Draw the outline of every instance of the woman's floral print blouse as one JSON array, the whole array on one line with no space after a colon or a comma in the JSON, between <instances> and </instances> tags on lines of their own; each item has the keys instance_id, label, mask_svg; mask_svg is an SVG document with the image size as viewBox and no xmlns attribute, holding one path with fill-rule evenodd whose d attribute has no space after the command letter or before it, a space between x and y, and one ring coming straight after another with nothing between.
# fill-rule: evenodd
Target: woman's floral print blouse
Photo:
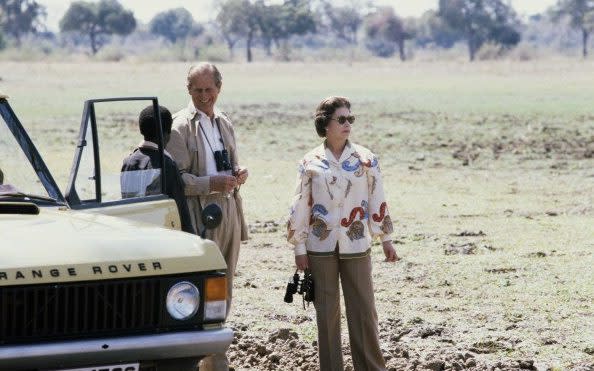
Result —
<instances>
[{"instance_id":1,"label":"woman's floral print blouse","mask_svg":"<svg viewBox=\"0 0 594 371\"><path fill-rule=\"evenodd\" d=\"M340 258L349 258L363 256L369 253L372 237L378 237L383 241L389 240L393 227L385 199L378 159L367 148L348 142L339 160L323 144L306 154L300 164L297 185L288 223L288 241L295 246L295 254L333 255L337 246Z\"/></svg>"}]
</instances>

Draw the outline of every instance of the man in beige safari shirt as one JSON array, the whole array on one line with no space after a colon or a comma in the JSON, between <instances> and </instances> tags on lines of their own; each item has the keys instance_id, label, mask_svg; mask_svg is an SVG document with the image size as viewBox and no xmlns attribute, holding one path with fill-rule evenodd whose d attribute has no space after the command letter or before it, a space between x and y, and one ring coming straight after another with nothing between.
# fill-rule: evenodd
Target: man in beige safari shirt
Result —
<instances>
[{"instance_id":1,"label":"man in beige safari shirt","mask_svg":"<svg viewBox=\"0 0 594 371\"><path fill-rule=\"evenodd\" d=\"M187 78L187 88L191 99L188 106L175 114L169 143L166 148L178 164L185 186L185 192L194 228L200 233L205 229L201 221L201 212L203 208L212 203L219 205L224 213L220 227L206 231L205 236L217 243L225 259L227 266L227 315L231 306L233 278L238 258L241 241L247 240L247 229L242 208L242 202L239 192L240 185L245 183L248 176L248 170L239 166L233 125L227 116L216 109L215 104L222 85L222 77L215 65L208 63L201 63L190 67ZM200 370L225 370L229 368L226 355L216 355L202 360Z\"/></svg>"}]
</instances>

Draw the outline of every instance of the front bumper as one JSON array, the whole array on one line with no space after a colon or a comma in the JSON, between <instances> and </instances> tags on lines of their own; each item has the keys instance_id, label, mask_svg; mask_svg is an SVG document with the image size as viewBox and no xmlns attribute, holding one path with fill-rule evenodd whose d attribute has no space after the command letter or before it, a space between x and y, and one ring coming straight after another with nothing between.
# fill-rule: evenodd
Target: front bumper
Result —
<instances>
[{"instance_id":1,"label":"front bumper","mask_svg":"<svg viewBox=\"0 0 594 371\"><path fill-rule=\"evenodd\" d=\"M11 370L45 368L59 368L132 362L147 360L154 360L192 357L201 358L209 354L225 353L233 339L233 331L227 328L220 329L127 337L121 338L115 338L67 341L30 345L0 346L0 370Z\"/></svg>"}]
</instances>

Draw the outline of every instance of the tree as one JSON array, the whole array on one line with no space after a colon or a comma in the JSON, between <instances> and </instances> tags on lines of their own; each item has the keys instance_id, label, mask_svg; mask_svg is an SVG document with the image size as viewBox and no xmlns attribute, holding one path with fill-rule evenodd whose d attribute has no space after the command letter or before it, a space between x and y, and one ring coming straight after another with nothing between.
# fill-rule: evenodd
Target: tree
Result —
<instances>
[{"instance_id":1,"label":"tree","mask_svg":"<svg viewBox=\"0 0 594 371\"><path fill-rule=\"evenodd\" d=\"M84 1L77 1L72 3L63 17L60 22L60 30L63 32L78 32L89 37L92 54L95 55L105 42L105 37L115 34L124 36L129 34L136 28L136 21L132 11L124 9L120 3L116 0L101 0L97 3L93 3Z\"/></svg>"},{"instance_id":2,"label":"tree","mask_svg":"<svg viewBox=\"0 0 594 371\"><path fill-rule=\"evenodd\" d=\"M292 35L302 35L308 32L315 31L315 20L311 10L309 0L287 0L281 5L267 5L263 0L259 0L253 3L248 0L227 0L220 4L220 10L217 16L217 21L230 49L240 39L245 39L246 45L246 57L248 62L252 62L252 47L259 37L264 40L265 44L269 44L273 41L278 45L281 40L287 41Z\"/></svg>"},{"instance_id":3,"label":"tree","mask_svg":"<svg viewBox=\"0 0 594 371\"><path fill-rule=\"evenodd\" d=\"M0 33L0 50L2 50L6 48L6 42L2 33Z\"/></svg>"},{"instance_id":4,"label":"tree","mask_svg":"<svg viewBox=\"0 0 594 371\"><path fill-rule=\"evenodd\" d=\"M272 42L278 47L283 47L288 48L288 40L295 35L302 35L316 31L316 21L311 9L309 0L289 0L281 4L266 5L261 2L256 3L256 17L258 24L261 37L269 55Z\"/></svg>"},{"instance_id":5,"label":"tree","mask_svg":"<svg viewBox=\"0 0 594 371\"><path fill-rule=\"evenodd\" d=\"M400 59L405 62L406 58L404 47L406 40L411 38L411 34L405 30L403 22L395 13L393 7L381 7L376 12L369 15L366 21L366 35L368 39L367 46L374 54L384 57L388 57L394 54L397 47Z\"/></svg>"},{"instance_id":6,"label":"tree","mask_svg":"<svg viewBox=\"0 0 594 371\"><path fill-rule=\"evenodd\" d=\"M474 61L476 53L485 42L491 42L501 46L501 48L508 48L517 44L520 40L520 35L516 28L518 23L516 14L512 7L502 0L439 0L439 15L449 27L458 32L466 39L468 47L470 60Z\"/></svg>"},{"instance_id":7,"label":"tree","mask_svg":"<svg viewBox=\"0 0 594 371\"><path fill-rule=\"evenodd\" d=\"M294 35L302 35L316 31L316 24L309 0L285 0L279 10L282 10L280 19L281 25L281 32L280 39L287 39Z\"/></svg>"},{"instance_id":8,"label":"tree","mask_svg":"<svg viewBox=\"0 0 594 371\"><path fill-rule=\"evenodd\" d=\"M172 43L176 43L176 41L185 39L192 34L201 34L204 29L196 24L190 12L184 8L177 8L158 13L149 23L150 32L163 37Z\"/></svg>"},{"instance_id":9,"label":"tree","mask_svg":"<svg viewBox=\"0 0 594 371\"><path fill-rule=\"evenodd\" d=\"M551 10L553 20L558 23L562 17L567 16L572 27L579 30L582 36L582 55L585 59L588 55L588 42L590 34L594 28L594 0L559 0L555 7Z\"/></svg>"},{"instance_id":10,"label":"tree","mask_svg":"<svg viewBox=\"0 0 594 371\"><path fill-rule=\"evenodd\" d=\"M416 23L416 29L415 40L416 44L425 47L432 44L445 48L450 48L458 41L462 38L461 33L453 29L441 18L436 10L429 10L423 13Z\"/></svg>"},{"instance_id":11,"label":"tree","mask_svg":"<svg viewBox=\"0 0 594 371\"><path fill-rule=\"evenodd\" d=\"M20 46L22 36L31 32L37 32L43 27L42 18L46 18L46 8L34 0L0 0L0 24L4 32L14 37L17 46Z\"/></svg>"},{"instance_id":12,"label":"tree","mask_svg":"<svg viewBox=\"0 0 594 371\"><path fill-rule=\"evenodd\" d=\"M259 29L259 25L256 16L255 5L246 0L226 0L220 4L220 8L216 20L220 27L222 33L232 54L233 48L236 42L242 38L246 38L246 57L248 62L252 62L252 53L251 49L254 38Z\"/></svg>"},{"instance_id":13,"label":"tree","mask_svg":"<svg viewBox=\"0 0 594 371\"><path fill-rule=\"evenodd\" d=\"M363 22L363 17L361 13L361 8L354 5L336 6L332 4L329 0L323 0L322 4L323 10L323 14L326 24L327 29L339 39L344 41L349 44L356 45L357 43L357 34Z\"/></svg>"}]
</instances>

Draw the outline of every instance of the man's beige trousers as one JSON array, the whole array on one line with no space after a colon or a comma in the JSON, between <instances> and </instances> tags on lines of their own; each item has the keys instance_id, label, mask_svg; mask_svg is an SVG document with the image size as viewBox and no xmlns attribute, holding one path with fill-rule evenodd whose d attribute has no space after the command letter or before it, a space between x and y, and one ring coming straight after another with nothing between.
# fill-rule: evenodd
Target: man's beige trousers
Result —
<instances>
[{"instance_id":1,"label":"man's beige trousers","mask_svg":"<svg viewBox=\"0 0 594 371\"><path fill-rule=\"evenodd\" d=\"M206 231L205 237L216 242L227 264L227 314L229 314L232 301L232 295L233 279L238 259L241 240L241 218L236 207L236 202L233 196L228 198L222 195L215 194L201 197L201 203L203 207L213 203L217 204L222 210L222 222L218 228ZM225 354L218 354L203 359L200 364L200 370L217 371L221 371L228 370L228 361Z\"/></svg>"}]
</instances>

